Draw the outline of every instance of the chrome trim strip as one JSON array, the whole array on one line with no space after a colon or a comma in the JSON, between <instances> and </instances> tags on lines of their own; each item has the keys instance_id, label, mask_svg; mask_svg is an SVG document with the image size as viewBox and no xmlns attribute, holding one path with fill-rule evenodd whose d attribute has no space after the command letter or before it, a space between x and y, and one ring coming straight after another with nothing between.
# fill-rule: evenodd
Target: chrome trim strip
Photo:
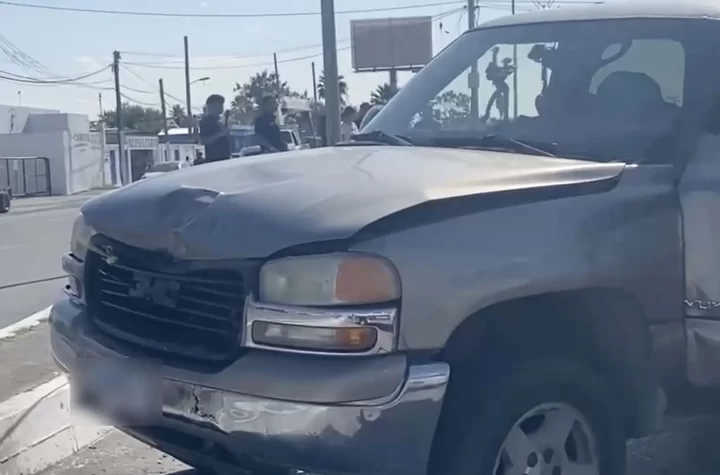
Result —
<instances>
[{"instance_id":1,"label":"chrome trim strip","mask_svg":"<svg viewBox=\"0 0 720 475\"><path fill-rule=\"evenodd\" d=\"M305 307L285 305L268 304L257 301L254 296L249 295L246 301L244 312L245 326L241 343L246 347L293 353L352 357L382 354L394 351L396 344L396 333L398 325L398 310L393 307L387 307L371 309ZM355 353L344 353L281 348L257 343L252 338L252 324L257 321L314 327L346 328L371 326L377 329L378 336L375 346L368 351Z\"/></svg>"}]
</instances>

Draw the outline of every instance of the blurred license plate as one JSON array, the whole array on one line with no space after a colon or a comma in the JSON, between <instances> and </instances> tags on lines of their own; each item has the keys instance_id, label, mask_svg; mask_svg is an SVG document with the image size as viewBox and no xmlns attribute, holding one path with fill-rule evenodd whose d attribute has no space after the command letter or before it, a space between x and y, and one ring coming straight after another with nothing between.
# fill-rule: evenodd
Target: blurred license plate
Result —
<instances>
[{"instance_id":1,"label":"blurred license plate","mask_svg":"<svg viewBox=\"0 0 720 475\"><path fill-rule=\"evenodd\" d=\"M148 364L120 362L93 357L81 358L77 373L72 376L72 384L75 400L79 406L109 418L113 423L125 425L146 425L154 423L162 414L162 386L161 379L157 371Z\"/></svg>"}]
</instances>

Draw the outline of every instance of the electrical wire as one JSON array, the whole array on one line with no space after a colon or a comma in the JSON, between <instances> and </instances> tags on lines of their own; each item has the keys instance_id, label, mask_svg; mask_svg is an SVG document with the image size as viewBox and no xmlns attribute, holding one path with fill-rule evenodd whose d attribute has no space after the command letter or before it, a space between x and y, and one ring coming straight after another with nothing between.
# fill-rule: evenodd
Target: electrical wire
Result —
<instances>
[{"instance_id":1,"label":"electrical wire","mask_svg":"<svg viewBox=\"0 0 720 475\"><path fill-rule=\"evenodd\" d=\"M238 65L210 66L201 66L193 65L192 70L219 70L242 69L269 67L274 66L275 61L273 61L255 63ZM185 70L184 64L180 65L169 62L125 62L122 64L154 69ZM322 51L312 54L277 60L278 64L290 63L320 57L324 54ZM441 13L432 17L433 22L439 20L451 15L462 12L467 8L465 7L451 9ZM316 47L322 47L322 44L292 48L296 51ZM347 46L338 48L338 52L350 50L352 46ZM343 39L337 43L349 43L350 39ZM255 55L253 56L247 56L244 58L260 57L264 55ZM238 57L235 59L241 59L244 57ZM263 56L269 56L268 53Z\"/></svg>"},{"instance_id":2,"label":"electrical wire","mask_svg":"<svg viewBox=\"0 0 720 475\"><path fill-rule=\"evenodd\" d=\"M250 13L188 13L166 12L149 12L125 10L94 9L88 8L68 7L0 0L0 5L15 7L79 13L133 16L180 18L259 18L315 16L322 14L318 11ZM453 1L440 1L429 3L369 9L360 9L336 11L335 15L352 14L359 14L407 10L465 3L458 0ZM604 3L603 1L583 0L562 0L562 4L593 4ZM516 4L533 4L535 0L516 0ZM485 0L485 3L501 3L507 0Z\"/></svg>"},{"instance_id":3,"label":"electrical wire","mask_svg":"<svg viewBox=\"0 0 720 475\"><path fill-rule=\"evenodd\" d=\"M21 75L6 71L0 70L0 78L10 81L21 83L51 85L55 85L73 83L92 77L106 71L110 68L110 64L100 69L80 76L69 78L47 79L42 79Z\"/></svg>"},{"instance_id":4,"label":"electrical wire","mask_svg":"<svg viewBox=\"0 0 720 475\"><path fill-rule=\"evenodd\" d=\"M38 9L69 12L114 15L179 18L261 18L319 16L321 11L287 12L247 13L188 13L166 12L150 12L123 10L117 10L82 8L14 2L10 1L0 1L0 5ZM464 3L458 0L447 0L421 4L369 9L360 9L336 11L335 15L398 11L443 6Z\"/></svg>"},{"instance_id":5,"label":"electrical wire","mask_svg":"<svg viewBox=\"0 0 720 475\"><path fill-rule=\"evenodd\" d=\"M262 62L239 65L215 66L192 66L192 70L219 70L242 69L265 67L269 67L274 65L274 61L270 61L266 62ZM184 66L174 65L155 64L145 63L127 62L124 64L128 64L134 66L155 69L184 69ZM297 57L278 60L278 64L282 64L306 60L319 57L323 55L322 51L313 54ZM345 51L350 49L350 45L346 47L340 48L337 51Z\"/></svg>"},{"instance_id":6,"label":"electrical wire","mask_svg":"<svg viewBox=\"0 0 720 475\"><path fill-rule=\"evenodd\" d=\"M256 53L245 55L221 55L212 57L213 60L242 60L249 59L272 56L274 54L280 55L290 53L311 49L322 48L323 44L316 44L306 45L285 49L276 50L271 52ZM134 52L120 52L124 55L129 55L148 56L170 58L164 61L149 61L131 62L131 64L140 65L164 65L176 63L183 63L184 68L184 57L177 55L168 55ZM338 45L350 43L351 39L347 38L337 40Z\"/></svg>"},{"instance_id":7,"label":"electrical wire","mask_svg":"<svg viewBox=\"0 0 720 475\"><path fill-rule=\"evenodd\" d=\"M121 97L127 100L128 101L142 106L154 108L159 108L160 104L156 103L152 103L141 101L138 100L122 92L120 92Z\"/></svg>"}]
</instances>

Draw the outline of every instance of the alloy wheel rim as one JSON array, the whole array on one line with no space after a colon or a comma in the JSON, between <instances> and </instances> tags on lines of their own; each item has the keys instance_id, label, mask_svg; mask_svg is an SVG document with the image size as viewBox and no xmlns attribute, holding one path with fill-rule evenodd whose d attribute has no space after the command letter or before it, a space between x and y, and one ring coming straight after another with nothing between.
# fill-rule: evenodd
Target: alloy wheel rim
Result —
<instances>
[{"instance_id":1,"label":"alloy wheel rim","mask_svg":"<svg viewBox=\"0 0 720 475\"><path fill-rule=\"evenodd\" d=\"M544 403L533 408L518 419L506 436L495 460L493 475L600 475L600 467L596 449L596 439L590 423L577 409L566 403Z\"/></svg>"}]
</instances>

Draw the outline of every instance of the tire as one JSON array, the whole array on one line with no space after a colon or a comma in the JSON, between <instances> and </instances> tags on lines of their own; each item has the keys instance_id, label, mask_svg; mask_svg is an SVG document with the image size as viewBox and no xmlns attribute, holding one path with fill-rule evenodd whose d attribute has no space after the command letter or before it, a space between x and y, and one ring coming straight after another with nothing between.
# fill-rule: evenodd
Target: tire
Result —
<instances>
[{"instance_id":1,"label":"tire","mask_svg":"<svg viewBox=\"0 0 720 475\"><path fill-rule=\"evenodd\" d=\"M456 370L448 388L429 473L436 475L511 475L519 474L582 475L625 475L626 443L622 417L609 386L596 372L581 363L549 359L499 367L498 359L491 359L496 368L463 367ZM575 420L572 430L553 431L561 427L569 427L569 420ZM565 433L572 442L562 442Z\"/></svg>"},{"instance_id":2,"label":"tire","mask_svg":"<svg viewBox=\"0 0 720 475\"><path fill-rule=\"evenodd\" d=\"M7 193L2 192L1 194L0 192L0 213L6 213L10 211L11 202L10 197Z\"/></svg>"}]
</instances>

